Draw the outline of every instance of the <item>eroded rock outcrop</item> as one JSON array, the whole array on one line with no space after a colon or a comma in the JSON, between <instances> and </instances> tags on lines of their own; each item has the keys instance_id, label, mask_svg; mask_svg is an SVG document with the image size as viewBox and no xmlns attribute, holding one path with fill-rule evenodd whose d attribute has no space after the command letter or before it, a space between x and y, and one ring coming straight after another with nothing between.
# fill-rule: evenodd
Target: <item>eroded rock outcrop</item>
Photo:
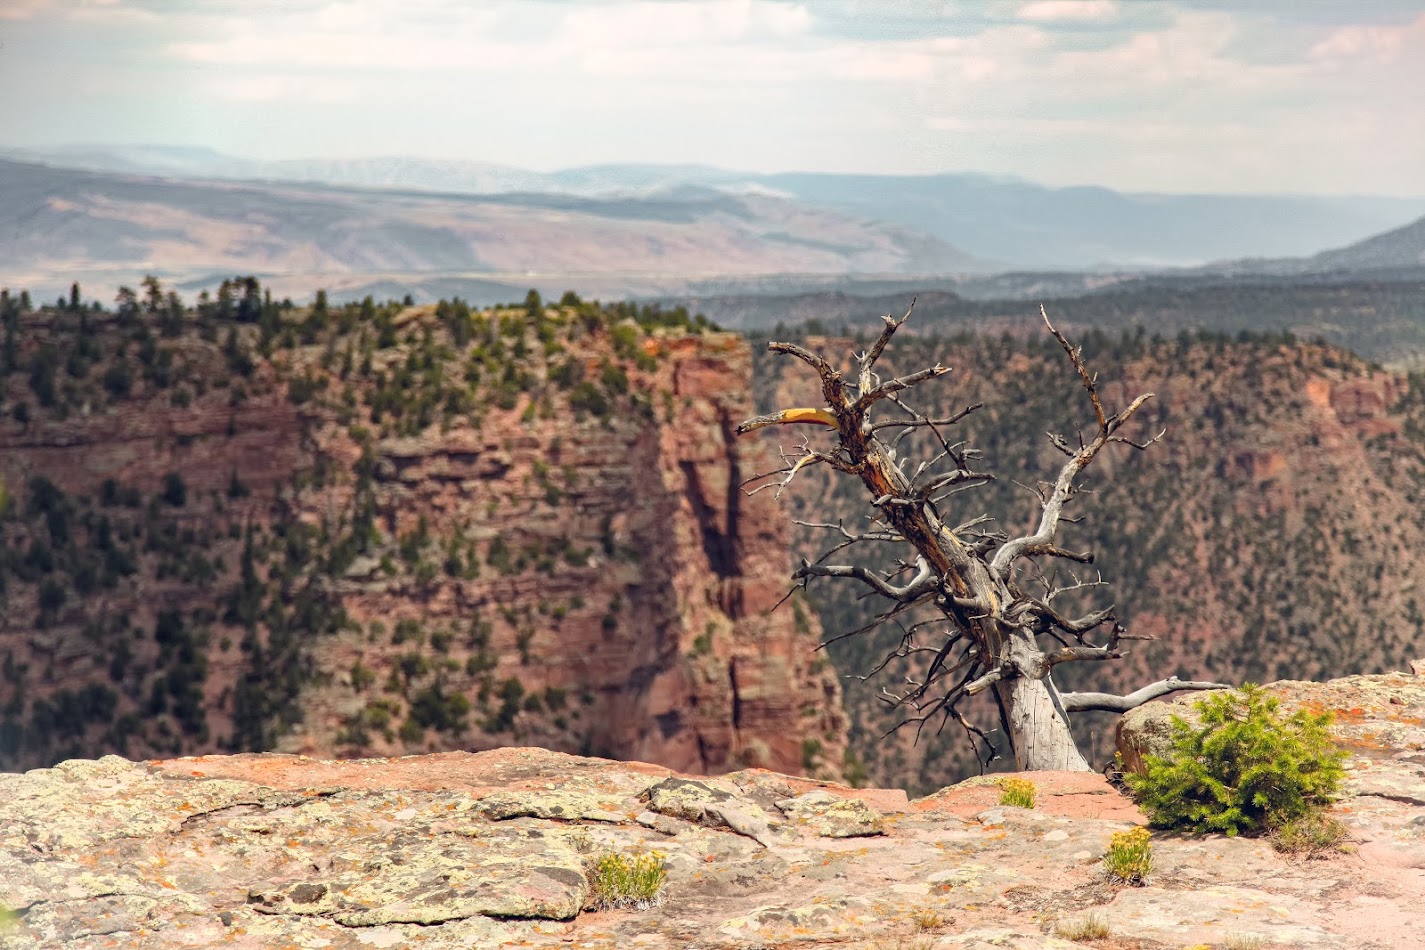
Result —
<instances>
[{"instance_id":1,"label":"eroded rock outcrop","mask_svg":"<svg viewBox=\"0 0 1425 950\"><path fill-rule=\"evenodd\" d=\"M768 496L744 497L741 481L776 465L766 444L734 440L733 427L750 413L750 352L744 339L575 305L474 314L451 307L375 307L291 318L275 341L249 323L150 331L135 317L33 315L16 338L20 358L73 368L51 405L0 414L0 480L13 498L0 531L0 768L22 768L113 751L139 757L261 748L334 758L532 745L708 772L752 765L833 777L842 769L846 729L835 672L815 651L822 632L814 612L797 597L771 613L788 588L787 516ZM32 397L14 366L0 377L0 402Z\"/></svg>"},{"instance_id":2,"label":"eroded rock outcrop","mask_svg":"<svg viewBox=\"0 0 1425 950\"><path fill-rule=\"evenodd\" d=\"M653 762L695 773L748 765L838 775L845 746L845 721L834 671L815 653L821 632L814 613L798 600L771 611L787 592L787 517L769 496L745 497L740 483L753 473L776 467L766 444L735 441L733 427L750 412L748 344L736 336L711 334L647 338L642 369L630 367L632 388L648 393L653 406L596 421L562 413L519 417L519 407L478 431L461 427L374 442L373 505L393 537L421 537L432 551L474 543L487 562L479 571L389 572L370 560L357 562L337 587L350 619L377 636L333 636L315 645L316 665L337 675L328 683L303 692L303 725L282 740L281 750L313 755L485 748L516 742ZM378 728L351 728L390 701L388 686L414 651L424 655L441 690L477 699L505 691L509 716L473 716L467 730L426 730L417 743ZM344 426L328 425L317 433L316 450L325 457L356 460L363 452ZM350 505L351 485L340 485L306 502L311 510Z\"/></svg>"},{"instance_id":3,"label":"eroded rock outcrop","mask_svg":"<svg viewBox=\"0 0 1425 950\"><path fill-rule=\"evenodd\" d=\"M1425 707L1425 680L1396 676L1276 686L1286 699L1345 712L1338 733L1352 751L1350 790L1335 812L1351 827L1357 851L1312 862L1281 856L1262 840L1154 836L1155 871L1144 888L1112 888L1098 870L1110 834L1142 821L1135 807L1100 777L1084 773L1035 773L1039 803L1034 810L1000 806L993 778L977 778L916 801L897 791L856 789L753 769L710 778L680 775L662 767L585 758L526 748L374 760L325 761L287 755L209 756L140 764L113 757L0 777L0 901L18 911L18 923L0 937L5 950L193 947L418 947L737 948L800 946L1065 949L1081 945L1054 933L1096 911L1120 945L1147 950L1254 940L1261 949L1418 947L1418 907L1425 894L1425 781L1419 714ZM630 855L656 850L667 856L663 902L645 910L592 911L590 858L607 850Z\"/></svg>"}]
</instances>

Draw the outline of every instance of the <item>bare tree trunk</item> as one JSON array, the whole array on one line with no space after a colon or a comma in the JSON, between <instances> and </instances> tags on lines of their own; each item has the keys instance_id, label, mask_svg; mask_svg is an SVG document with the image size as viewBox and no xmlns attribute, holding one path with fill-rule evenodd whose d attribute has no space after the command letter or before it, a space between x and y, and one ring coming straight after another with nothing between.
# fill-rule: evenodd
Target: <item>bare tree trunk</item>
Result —
<instances>
[{"instance_id":1,"label":"bare tree trunk","mask_svg":"<svg viewBox=\"0 0 1425 950\"><path fill-rule=\"evenodd\" d=\"M1004 715L1018 770L1051 770L1092 771L1091 767L1078 750L1059 691L1050 677L1046 659L1035 643L1032 634L1018 629L1010 637L1009 654L1020 674L994 684Z\"/></svg>"},{"instance_id":2,"label":"bare tree trunk","mask_svg":"<svg viewBox=\"0 0 1425 950\"><path fill-rule=\"evenodd\" d=\"M967 631L980 642L1001 645L1006 677L992 681L1005 713L1008 736L1018 769L1093 771L1076 746L1059 693L1050 676L1051 665L1030 631L1012 628L1006 636L1005 625L980 606L1007 604L1011 599L1008 589L996 584L990 574L926 506L891 505L885 519L927 557L940 581L951 589L952 597L937 597L937 605L952 623ZM908 497L913 493L900 468L892 463L883 445L877 439L853 439L863 480L876 496ZM975 682L964 688L970 694L981 691L986 684Z\"/></svg>"},{"instance_id":3,"label":"bare tree trunk","mask_svg":"<svg viewBox=\"0 0 1425 950\"><path fill-rule=\"evenodd\" d=\"M769 349L799 358L818 373L826 406L787 409L748 420L738 427L739 434L770 426L812 424L833 430L836 443L828 450L814 449L806 440L780 471L754 476L749 483L784 474L781 482L766 482L754 491L774 486L779 494L806 465L823 464L862 480L874 512L867 529L855 534L840 523L811 525L839 533L841 540L815 561L805 561L793 577L804 585L811 577L852 577L894 605L859 633L893 621L903 630L902 642L877 669L897 658L922 660L901 694L882 693L888 703L915 711L902 722L923 725L933 717L951 718L988 745L988 735L964 719L956 704L993 687L1020 770L1091 770L1070 734L1068 710L1124 709L1174 690L1218 688L1223 684L1163 680L1123 698L1104 694L1060 694L1050 674L1057 663L1118 659L1124 654L1120 641L1135 639L1118 621L1111 605L1076 618L1062 614L1056 596L1103 586L1102 578L1064 583L1038 566L1041 558L1091 565L1093 554L1063 549L1057 537L1067 502L1081 491L1077 478L1105 446L1118 442L1144 450L1161 435L1139 443L1118 433L1152 394L1138 395L1120 412L1108 414L1080 353L1044 317L1047 329L1063 347L1088 396L1096 421L1090 437L1079 436L1076 447L1060 435L1048 436L1066 459L1056 478L1037 489L1041 517L1033 532L1017 537L983 527L992 520L983 515L951 528L939 513L959 491L994 478L969 466L979 455L962 442L949 442L941 432L980 406L971 406L944 419L930 419L902 402L903 392L950 372L939 365L886 381L873 370L891 337L909 315L898 320L883 316L884 330L868 351L858 355L854 383L822 356L790 343L770 342ZM823 563L833 554L859 542L908 546L915 561L897 560L887 570ZM907 473L908 460L895 451L907 434L932 434L931 457ZM871 411L889 404L901 415L874 422ZM914 611L933 607L939 616L906 624ZM1107 626L1108 635L1090 639Z\"/></svg>"}]
</instances>

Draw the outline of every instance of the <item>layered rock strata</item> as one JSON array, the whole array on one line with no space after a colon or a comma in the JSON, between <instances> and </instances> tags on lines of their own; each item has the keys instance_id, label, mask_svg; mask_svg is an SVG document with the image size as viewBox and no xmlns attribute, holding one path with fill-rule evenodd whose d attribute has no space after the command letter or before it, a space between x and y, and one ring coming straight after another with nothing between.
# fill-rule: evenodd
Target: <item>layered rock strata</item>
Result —
<instances>
[{"instance_id":1,"label":"layered rock strata","mask_svg":"<svg viewBox=\"0 0 1425 950\"><path fill-rule=\"evenodd\" d=\"M432 730L422 738L426 750L491 747L513 741L655 762L693 773L746 765L838 775L844 750L845 724L835 672L816 652L821 626L800 599L777 606L787 592L787 517L767 495L745 496L741 481L776 465L764 444L735 441L733 429L749 413L747 343L730 334L648 339L651 368L634 373L633 386L652 394L653 411L579 423L571 416L505 421L374 442L374 503L378 520L394 538L422 535L429 550L446 550L456 537L481 551L486 565L477 572L390 575L375 558L358 558L337 586L344 609L367 636L327 638L314 646L317 665L338 675L303 694L304 722L280 748L309 755L410 748L373 730L353 744L346 724L385 698L385 684L424 637L437 680L472 697L516 683L523 702L504 730L488 728L488 717L463 736ZM342 426L326 426L315 435L317 453L356 464L362 451ZM312 509L349 507L350 484L340 484L308 503ZM419 626L412 638L388 634L403 624Z\"/></svg>"},{"instance_id":2,"label":"layered rock strata","mask_svg":"<svg viewBox=\"0 0 1425 950\"><path fill-rule=\"evenodd\" d=\"M649 327L582 305L473 315L423 306L335 318L308 344L290 327L274 340L241 323L205 338L186 329L173 338L99 316L77 331L70 317L28 317L0 392L0 472L11 502L0 528L0 768L20 768L109 751L138 756L277 748L325 757L486 748L517 743L652 762L694 773L753 765L834 777L842 767L846 730L835 674L815 651L822 632L813 611L795 598L772 610L786 592L788 517L766 496L744 497L741 481L775 464L764 445L734 441L732 428L750 413L748 344L734 335ZM31 361L59 375L51 407L37 407L20 367Z\"/></svg>"}]
</instances>

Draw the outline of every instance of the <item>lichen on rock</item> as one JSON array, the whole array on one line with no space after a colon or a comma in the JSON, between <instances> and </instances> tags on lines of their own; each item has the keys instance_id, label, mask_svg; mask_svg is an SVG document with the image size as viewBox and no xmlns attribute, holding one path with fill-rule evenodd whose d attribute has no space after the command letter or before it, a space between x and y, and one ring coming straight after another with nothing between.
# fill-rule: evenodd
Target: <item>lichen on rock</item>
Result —
<instances>
[{"instance_id":1,"label":"lichen on rock","mask_svg":"<svg viewBox=\"0 0 1425 950\"><path fill-rule=\"evenodd\" d=\"M1425 766L1414 746L1417 697L1390 677L1345 684L1277 684L1285 703L1351 700L1340 728L1358 737L1341 812L1360 854L1303 862L1281 855L1260 839L1160 836L1153 840L1157 873L1147 887L1123 890L1103 885L1099 859L1112 835L1144 819L1103 777L1087 773L1036 773L1037 809L998 808L993 781L964 782L912 803L888 791L858 789L754 770L714 778L527 748L340 762L264 753L135 763L109 758L0 778L0 905L15 909L18 924L0 935L0 950L233 947L332 950L522 946L538 950L612 950L616 948L743 950L767 945L964 948L1072 946L1050 935L1056 915L1099 910L1122 941L1146 946L1223 945L1232 932L1259 936L1264 945L1357 949L1415 945L1424 875L1425 823L1416 822L1425 793ZM659 907L594 910L587 861L607 852L666 856L665 898ZM823 833L870 827L879 815L882 834L845 838Z\"/></svg>"},{"instance_id":2,"label":"lichen on rock","mask_svg":"<svg viewBox=\"0 0 1425 950\"><path fill-rule=\"evenodd\" d=\"M783 800L777 803L778 808L791 819L823 837L842 838L871 836L884 834L884 823L881 815L862 801L842 798L821 790L813 790L795 798Z\"/></svg>"}]
</instances>

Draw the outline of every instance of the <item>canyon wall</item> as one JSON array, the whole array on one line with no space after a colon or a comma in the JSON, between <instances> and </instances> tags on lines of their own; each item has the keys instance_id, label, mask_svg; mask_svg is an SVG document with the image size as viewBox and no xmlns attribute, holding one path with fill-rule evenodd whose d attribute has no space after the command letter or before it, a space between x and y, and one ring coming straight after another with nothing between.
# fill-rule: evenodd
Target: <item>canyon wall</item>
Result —
<instances>
[{"instance_id":1,"label":"canyon wall","mask_svg":"<svg viewBox=\"0 0 1425 950\"><path fill-rule=\"evenodd\" d=\"M1130 631L1157 639L1130 643L1122 661L1064 664L1054 674L1063 688L1125 693L1165 676L1233 682L1324 678L1402 668L1425 645L1425 519L1425 376L1400 376L1331 346L1272 337L1201 335L1154 341L1141 334L1111 337L1081 329L1070 336L1083 344L1109 413L1122 409L1137 393L1154 392L1127 434L1134 440L1165 433L1147 452L1111 445L1086 473L1087 492L1073 498L1061 543L1069 550L1094 552L1092 566L1069 565L1083 582L1105 581L1062 608L1073 615L1112 603ZM1045 333L1040 338L965 337L937 340L897 336L886 353L887 375L943 362L951 374L917 388L906 400L933 418L982 402L983 406L943 434L984 451L974 468L997 474L995 482L942 500L941 517L953 525L987 513L1010 535L1028 531L1039 515L1033 488L1054 476L1063 460L1044 433L1062 433L1071 441L1092 426L1092 409L1061 348ZM926 790L977 769L965 735L957 726L880 741L896 720L875 697L904 671L896 665L868 683L846 680L846 704L853 721L853 751L866 761L875 782ZM782 497L798 520L857 523L869 511L860 482L812 465ZM820 398L813 374L797 360L762 353L755 372L760 408L815 404ZM830 635L864 624L877 605L854 584L823 579L808 590ZM844 674L868 671L901 636L897 628L835 643L832 657ZM1111 756L1112 720L1106 713L1075 716L1081 741L1104 765ZM795 553L814 559L828 544L824 532L798 528ZM865 344L843 339L813 338L808 345L835 358ZM928 446L905 441L899 447L910 471ZM993 704L984 704L974 719L988 729L999 722Z\"/></svg>"},{"instance_id":2,"label":"canyon wall","mask_svg":"<svg viewBox=\"0 0 1425 950\"><path fill-rule=\"evenodd\" d=\"M406 746L371 728L355 743L348 724L383 708L392 674L400 678L422 641L441 693L496 694L508 720L514 693L521 695L510 733L521 743L648 761L698 773L743 764L832 773L839 769L845 728L834 673L814 652L821 630L814 614L798 601L770 612L787 590L788 517L766 496L743 497L741 480L772 465L764 444L734 441L733 427L751 412L748 384L750 357L745 341L728 333L646 339L652 369L634 372L634 385L654 394L656 420L640 412L581 422L565 412L519 422L520 406L502 421L373 442L376 517L395 538L423 537L434 550L474 542L485 551L482 570L423 572L419 563L390 577L373 555L357 559L337 585L344 608L368 636L326 638L314 647L317 666L339 674L303 695L304 723L281 742L281 748L321 756L337 751L396 753ZM317 452L354 462L361 452L341 426L328 425L317 434ZM468 748L471 740L430 731L426 748ZM502 730L484 729L478 747L497 745ZM328 492L313 507L342 507L344 500Z\"/></svg>"},{"instance_id":3,"label":"canyon wall","mask_svg":"<svg viewBox=\"0 0 1425 950\"><path fill-rule=\"evenodd\" d=\"M71 373L68 358L82 336L64 314L28 317L4 382L0 474L8 488L0 627L0 769L114 751L133 756L270 748L340 756L491 748L515 742L648 761L694 773L750 765L836 776L843 762L845 723L833 670L814 651L821 631L813 611L796 599L769 613L785 592L789 521L768 497L742 497L740 480L771 463L763 445L734 441L731 428L750 413L748 345L733 335L648 326L585 306L479 315L400 307L299 336L238 327L189 327L171 339L156 337L139 322L98 321L91 363ZM48 405L32 392L36 360L63 365ZM116 365L129 370L129 386L110 385Z\"/></svg>"}]
</instances>

